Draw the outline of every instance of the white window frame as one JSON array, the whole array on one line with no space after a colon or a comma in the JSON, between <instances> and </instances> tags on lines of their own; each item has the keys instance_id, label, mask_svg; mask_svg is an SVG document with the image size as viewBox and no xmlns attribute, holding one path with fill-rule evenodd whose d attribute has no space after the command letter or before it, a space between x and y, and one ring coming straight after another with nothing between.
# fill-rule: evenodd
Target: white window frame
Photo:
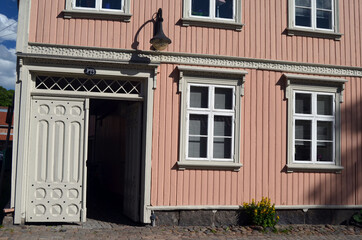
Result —
<instances>
[{"instance_id":1,"label":"white window frame","mask_svg":"<svg viewBox=\"0 0 362 240\"><path fill-rule=\"evenodd\" d=\"M317 13L316 0L312 0L311 15L311 27L301 26L296 25L296 19L295 21L296 13L296 7L295 0L288 0L288 14L289 18L288 23L287 34L291 36L296 35L301 36L305 36L323 38L331 38L336 40L340 40L342 35L339 31L339 0L332 0L332 29L317 28Z\"/></svg>"},{"instance_id":2,"label":"white window frame","mask_svg":"<svg viewBox=\"0 0 362 240\"><path fill-rule=\"evenodd\" d=\"M335 121L336 114L335 107L335 93L330 93L314 91L309 91L293 90L293 102L294 106L293 117L293 144L294 148L293 159L293 163L318 164L324 164L328 165L336 163L335 158L335 134L336 130ZM295 135L295 120L307 120L312 121L311 147L311 161L307 161L295 160L295 140L296 142ZM317 142L318 144L317 135L317 121L325 121L333 123L333 134L332 138L333 148L333 152L332 161L326 162L318 162L316 158L317 152ZM311 110L312 110L311 114L301 114L295 112L296 108L296 93L311 94L311 102L312 106ZM332 96L333 111L333 115L317 115L317 95L323 95ZM327 140L323 142L328 142Z\"/></svg>"},{"instance_id":3,"label":"white window frame","mask_svg":"<svg viewBox=\"0 0 362 240\"><path fill-rule=\"evenodd\" d=\"M337 78L313 76L290 74L283 74L286 79L285 96L288 101L288 146L287 163L286 167L288 172L299 171L332 172L340 172L344 169L341 163L341 150L340 141L341 143L340 114L340 106L343 102L343 98L344 84L348 81L341 78ZM311 161L295 161L295 120L312 120L312 132L311 147L312 145ZM318 162L316 158L317 142L317 120L322 121L333 121L334 130L333 135L333 161L329 162ZM299 114L295 113L296 106L295 105L296 93L304 93L311 94L312 98L312 114ZM327 115L317 115L317 101L316 99L318 95L328 95L333 96L333 116Z\"/></svg>"},{"instance_id":4,"label":"white window frame","mask_svg":"<svg viewBox=\"0 0 362 240\"><path fill-rule=\"evenodd\" d=\"M240 162L240 146L241 98L244 94L244 84L246 72L245 71L195 67L177 66L178 70L180 71L179 88L181 95L180 128L179 155L179 159L177 163L180 170L191 169L219 169L239 171L242 165ZM189 118L190 114L204 115L208 115L208 135L207 158L192 158L188 157L189 132ZM232 141L231 158L227 159L213 158L213 148L214 116L232 116ZM214 96L215 88L226 88L233 89L233 105L231 110L227 109L214 109ZM190 107L190 86L208 87L208 109Z\"/></svg>"},{"instance_id":5,"label":"white window frame","mask_svg":"<svg viewBox=\"0 0 362 240\"><path fill-rule=\"evenodd\" d=\"M188 99L187 103L186 128L187 133L186 140L187 138L186 150L186 160L193 161L218 161L233 162L234 148L235 132L235 106L236 108L235 99L235 86L229 86L208 84L188 83L187 91ZM207 152L207 158L195 158L189 157L189 153L188 149L189 145L189 123L190 115L205 115L208 117ZM231 152L231 158L214 158L213 155L214 126L214 115L221 116L227 116L232 117ZM190 92L191 86L204 87L208 87L208 108L194 108L190 107ZM232 110L219 109L215 109L214 104L215 88L223 88L232 89Z\"/></svg>"},{"instance_id":6,"label":"white window frame","mask_svg":"<svg viewBox=\"0 0 362 240\"><path fill-rule=\"evenodd\" d=\"M81 7L77 7L76 4L76 0L74 0L72 4L73 4L73 9L82 9L98 11L102 11L119 12L124 12L124 6L125 0L122 0L122 8L120 9L108 9L102 8L102 6L103 0L95 0L95 8Z\"/></svg>"},{"instance_id":7,"label":"white window frame","mask_svg":"<svg viewBox=\"0 0 362 240\"><path fill-rule=\"evenodd\" d=\"M233 0L233 19L221 18L215 16L215 0L210 0L210 16L202 16L192 15L192 0L183 0L183 9L182 26L196 26L216 28L233 29L231 30L241 31L243 25L241 21L241 4L242 0Z\"/></svg>"},{"instance_id":8,"label":"white window frame","mask_svg":"<svg viewBox=\"0 0 362 240\"><path fill-rule=\"evenodd\" d=\"M130 12L130 0L122 0L122 10L114 9L108 9L102 8L102 0L96 0L95 8L81 7L76 7L76 0L66 0L65 10L63 10L64 18L89 18L104 19L121 20L127 22L129 22L132 15Z\"/></svg>"}]
</instances>

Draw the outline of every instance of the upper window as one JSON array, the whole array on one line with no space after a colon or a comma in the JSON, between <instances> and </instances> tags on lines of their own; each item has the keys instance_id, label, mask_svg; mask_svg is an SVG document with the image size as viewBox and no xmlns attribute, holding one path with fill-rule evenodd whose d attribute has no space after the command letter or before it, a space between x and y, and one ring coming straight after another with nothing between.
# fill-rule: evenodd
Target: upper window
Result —
<instances>
[{"instance_id":1,"label":"upper window","mask_svg":"<svg viewBox=\"0 0 362 240\"><path fill-rule=\"evenodd\" d=\"M288 74L286 75L288 82L286 92L286 96L288 100L288 170L307 170L338 171L342 170L340 155L340 104L342 101L342 95L344 79L339 79L320 77L312 77Z\"/></svg>"},{"instance_id":2,"label":"upper window","mask_svg":"<svg viewBox=\"0 0 362 240\"><path fill-rule=\"evenodd\" d=\"M180 129L180 158L178 162L179 169L190 168L220 168L238 170L241 166L239 159L240 133L240 112L241 96L243 93L243 81L246 72L215 69L208 69L180 66L180 84L179 88L182 93Z\"/></svg>"},{"instance_id":3,"label":"upper window","mask_svg":"<svg viewBox=\"0 0 362 240\"><path fill-rule=\"evenodd\" d=\"M184 0L183 15L183 25L185 26L192 25L208 27L224 28L228 29L241 30L242 26L241 21L241 4L239 0Z\"/></svg>"},{"instance_id":4,"label":"upper window","mask_svg":"<svg viewBox=\"0 0 362 240\"><path fill-rule=\"evenodd\" d=\"M80 18L91 18L112 19L117 19L126 21L130 20L131 15L129 11L130 4L130 0L66 0L66 8L63 12L65 18L73 18L71 17Z\"/></svg>"},{"instance_id":5,"label":"upper window","mask_svg":"<svg viewBox=\"0 0 362 240\"><path fill-rule=\"evenodd\" d=\"M329 30L333 30L334 15L334 11L333 0L295 0L295 26L299 27L303 27L315 29Z\"/></svg>"},{"instance_id":6,"label":"upper window","mask_svg":"<svg viewBox=\"0 0 362 240\"><path fill-rule=\"evenodd\" d=\"M123 9L123 0L77 0L73 3L75 3L75 8L83 8L94 9L101 10L99 9L106 10L115 10L122 11Z\"/></svg>"},{"instance_id":7,"label":"upper window","mask_svg":"<svg viewBox=\"0 0 362 240\"><path fill-rule=\"evenodd\" d=\"M289 22L288 35L305 35L315 37L319 37L334 38L338 40L341 36L339 32L338 0L289 0Z\"/></svg>"}]
</instances>

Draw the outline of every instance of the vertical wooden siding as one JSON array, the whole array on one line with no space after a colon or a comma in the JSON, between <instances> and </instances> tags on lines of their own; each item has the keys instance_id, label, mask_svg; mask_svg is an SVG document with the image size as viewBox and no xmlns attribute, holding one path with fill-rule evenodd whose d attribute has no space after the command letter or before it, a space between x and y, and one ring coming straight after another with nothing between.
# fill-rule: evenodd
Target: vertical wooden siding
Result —
<instances>
[{"instance_id":1,"label":"vertical wooden siding","mask_svg":"<svg viewBox=\"0 0 362 240\"><path fill-rule=\"evenodd\" d=\"M207 170L192 170L178 171L176 165L178 157L180 94L177 93L177 83L174 78L174 65L161 65L158 87L155 91L155 97L152 164L152 183L151 204L155 206L170 205L236 205L254 198L259 199L263 196L268 196L278 205L358 204L362 204L362 168L362 83L360 78L349 78L346 86L344 103L341 104L342 124L342 164L345 168L341 174L329 173L285 173L287 142L287 102L284 98L284 91L280 85L282 73L249 69L245 85L245 95L242 99L241 124L241 161L243 165L240 172Z\"/></svg>"},{"instance_id":2,"label":"vertical wooden siding","mask_svg":"<svg viewBox=\"0 0 362 240\"><path fill-rule=\"evenodd\" d=\"M108 20L76 19L64 19L61 14L65 6L65 0L32 0L32 9L30 27L29 41L43 43L129 49L136 47L141 50L150 50L149 41L152 37L153 31L152 23L143 24L150 20L159 7L163 8L165 33L172 39L172 43L166 51L235 56L304 62L356 66L361 66L362 56L361 52L362 38L362 0L340 0L340 30L343 35L341 41L308 37L288 36L283 33L287 26L287 0L242 0L242 21L245 25L241 33L231 30L196 27L182 27L179 23L182 16L182 0L163 1L159 0L152 1L152 5L147 0L131 0L131 11L133 15L130 23Z\"/></svg>"}]
</instances>

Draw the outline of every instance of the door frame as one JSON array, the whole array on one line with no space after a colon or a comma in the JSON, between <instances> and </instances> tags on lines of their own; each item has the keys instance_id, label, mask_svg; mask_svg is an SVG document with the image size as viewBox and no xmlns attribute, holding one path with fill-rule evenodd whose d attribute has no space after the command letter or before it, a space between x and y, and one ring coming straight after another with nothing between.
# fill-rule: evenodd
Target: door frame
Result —
<instances>
[{"instance_id":1,"label":"door frame","mask_svg":"<svg viewBox=\"0 0 362 240\"><path fill-rule=\"evenodd\" d=\"M29 144L31 140L30 131L30 105L32 96L48 96L74 98L92 98L143 101L142 132L141 186L140 207L140 212L139 221L145 223L150 223L151 210L147 208L150 204L151 196L151 164L152 142L153 114L153 107L154 89L156 89L157 73L158 64L116 64L118 65L111 64L106 68L104 63L99 67L94 63L98 75L117 78L116 77L141 80L143 85L143 98L118 95L111 96L110 94L77 92L50 90L43 90L35 89L35 74L75 74L83 77L85 65L78 67L74 67L70 65L64 66L56 64L39 65L39 64L30 65L23 64L19 66L18 75L18 80L16 84L16 98L15 102L17 109L14 113L15 125L13 155L13 171L11 195L11 205L15 208L14 219L14 224L19 224L24 223L26 215L27 187L28 181L26 175L28 168L28 158Z\"/></svg>"}]
</instances>

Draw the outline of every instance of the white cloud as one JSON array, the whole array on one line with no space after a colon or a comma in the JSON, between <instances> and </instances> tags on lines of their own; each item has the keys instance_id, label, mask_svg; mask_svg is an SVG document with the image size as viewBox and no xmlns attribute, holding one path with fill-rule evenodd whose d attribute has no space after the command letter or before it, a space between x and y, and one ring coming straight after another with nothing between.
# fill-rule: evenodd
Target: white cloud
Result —
<instances>
[{"instance_id":1,"label":"white cloud","mask_svg":"<svg viewBox=\"0 0 362 240\"><path fill-rule=\"evenodd\" d=\"M16 75L16 60L15 49L9 49L5 46L1 44L0 45L0 86L2 86L6 88L7 89L14 89L15 85Z\"/></svg>"},{"instance_id":2,"label":"white cloud","mask_svg":"<svg viewBox=\"0 0 362 240\"><path fill-rule=\"evenodd\" d=\"M17 40L16 39L17 27L17 21L13 19L10 19L6 16L2 14L0 14L0 43L1 43L8 40L13 41Z\"/></svg>"}]
</instances>

